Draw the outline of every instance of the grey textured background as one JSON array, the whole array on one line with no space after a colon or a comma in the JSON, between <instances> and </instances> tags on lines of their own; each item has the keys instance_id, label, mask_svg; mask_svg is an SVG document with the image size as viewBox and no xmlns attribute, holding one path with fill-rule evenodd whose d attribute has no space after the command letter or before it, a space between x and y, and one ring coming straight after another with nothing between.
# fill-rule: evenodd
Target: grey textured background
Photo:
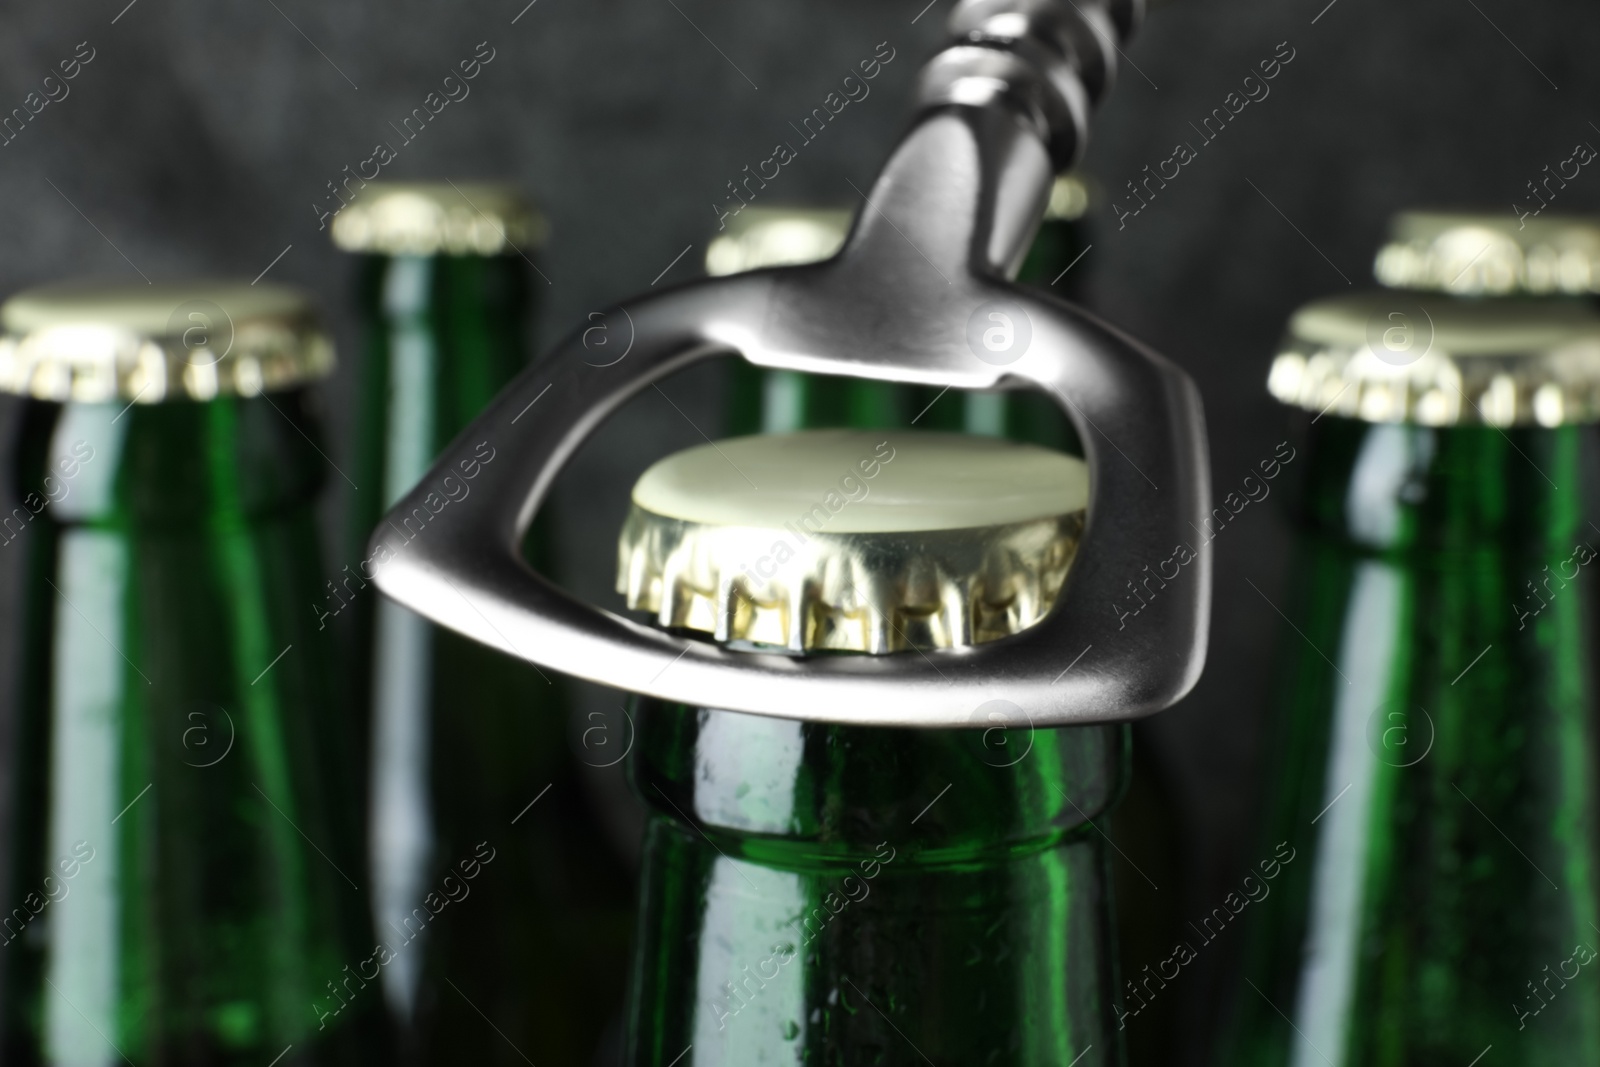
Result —
<instances>
[{"instance_id":1,"label":"grey textured background","mask_svg":"<svg viewBox=\"0 0 1600 1067\"><path fill-rule=\"evenodd\" d=\"M662 284L695 275L727 181L758 159L882 40L898 51L864 102L852 105L764 193L769 201L853 202L848 180L866 188L905 120L909 80L937 43L952 0L939 0L913 23L926 0L764 0L502 0L449 3L268 0L73 0L0 12L0 110L10 110L85 39L97 52L62 99L0 153L0 293L73 274L138 277L213 272L252 278L288 247L268 277L309 287L325 302L344 353L357 351L347 301L352 265L330 247L313 206L345 165L355 165L481 41L496 51L466 100L450 105L384 174L389 177L512 178L536 193L552 223L542 255L540 347L614 299L645 287L686 248ZM1181 0L1152 14L1095 126L1086 168L1107 195L1157 161L1283 40L1296 52L1263 101L1253 104L1138 216L1120 229L1104 194L1090 216L1089 303L1192 371L1205 394L1219 497L1283 438L1286 418L1264 395L1264 370L1286 314L1306 298L1365 284L1389 212L1415 205L1479 205L1509 212L1527 182L1598 130L1600 7L1575 0L1421 0L1405 5L1339 0ZM1264 697L1275 643L1294 639L1267 602L1281 590L1289 542L1279 512L1252 507L1219 536L1212 656L1195 694L1147 728L1175 781L1193 857L1185 913L1209 911L1250 861ZM587 447L558 489L562 555L578 589L599 599L609 595L611 544L631 477L661 453L701 440L691 421L714 432L721 402L718 373L706 369L666 385L682 414L648 392ZM325 393L334 461L342 459L352 369L347 362ZM1198 1035L1224 949L1203 960L1182 991ZM1555 206L1578 211L1600 201L1600 173L1583 172ZM330 478L329 518L343 505L341 480Z\"/></svg>"}]
</instances>

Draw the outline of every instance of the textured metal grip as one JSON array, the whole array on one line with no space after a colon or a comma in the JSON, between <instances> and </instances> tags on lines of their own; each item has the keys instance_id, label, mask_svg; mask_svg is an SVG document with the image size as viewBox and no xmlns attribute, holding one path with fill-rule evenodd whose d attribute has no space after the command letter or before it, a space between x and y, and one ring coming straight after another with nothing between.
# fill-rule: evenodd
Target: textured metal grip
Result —
<instances>
[{"instance_id":1,"label":"textured metal grip","mask_svg":"<svg viewBox=\"0 0 1600 1067\"><path fill-rule=\"evenodd\" d=\"M986 106L994 102L1011 109L1032 126L1047 146L1058 170L1065 170L1080 157L1086 145L1089 106L1105 97L1114 79L1120 42L1130 36L1142 16L1143 0L963 0L953 12L948 25L954 41L925 66L918 83L917 102L925 110L949 105Z\"/></svg>"},{"instance_id":2,"label":"textured metal grip","mask_svg":"<svg viewBox=\"0 0 1600 1067\"><path fill-rule=\"evenodd\" d=\"M1056 169L1082 142L1080 111L1109 83L1115 46L1092 52L1107 23L1119 35L1133 26L1133 7L1065 1L1079 26L1056 4L962 4L955 24L978 26L927 66L918 119L886 162L838 255L825 263L747 273L651 292L593 317L506 389L378 528L372 545L378 586L387 594L431 619L512 654L602 683L688 704L832 722L927 727L988 726L997 703L1039 727L1132 718L1168 707L1193 685L1204 662L1212 561L1207 543L1192 547L1209 506L1206 447L1198 393L1182 371L1119 331L1063 301L1011 283L1041 218ZM1034 387L1059 403L1084 442L1091 492L1086 531L1056 607L1035 627L961 651L805 658L731 650L646 627L579 601L528 569L516 549L561 467L590 433L632 396L697 359L732 353L762 367L969 389ZM970 340L993 313L1008 316L1022 340L1000 358ZM606 345L593 345L597 317Z\"/></svg>"}]
</instances>

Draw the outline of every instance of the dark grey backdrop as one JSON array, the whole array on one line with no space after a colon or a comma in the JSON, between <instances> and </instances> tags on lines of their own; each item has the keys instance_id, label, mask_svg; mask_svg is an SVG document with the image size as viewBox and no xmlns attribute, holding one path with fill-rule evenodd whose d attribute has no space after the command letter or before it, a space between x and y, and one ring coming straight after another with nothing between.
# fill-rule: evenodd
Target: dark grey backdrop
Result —
<instances>
[{"instance_id":1,"label":"dark grey backdrop","mask_svg":"<svg viewBox=\"0 0 1600 1067\"><path fill-rule=\"evenodd\" d=\"M357 351L346 299L351 268L317 227L327 183L361 160L482 41L495 52L465 100L449 105L385 172L386 177L510 177L536 193L552 223L542 258L540 344L667 270L662 284L696 274L727 181L755 162L881 41L897 51L867 100L850 106L763 194L770 201L852 202L849 181L866 188L904 120L909 79L937 42L950 1L880 0L765 0L464 0L454 3L270 0L73 0L0 13L0 112L10 111L85 40L95 58L0 156L0 292L85 272L131 278L213 271L252 279L280 255L268 278L304 285L322 297L347 356ZM1526 183L1598 129L1600 6L1575 0L1423 0L1403 5L1367 0L1183 0L1152 13L1096 126L1086 166L1103 193L1091 216L1090 303L1191 370L1205 395L1219 496L1273 450L1286 421L1262 390L1265 368L1286 313L1306 298L1365 284L1389 212L1410 205L1480 205L1508 212ZM1286 526L1273 507L1253 507L1219 536L1211 661L1197 692L1148 728L1175 781L1195 863L1183 891L1186 915L1209 911L1248 865L1264 696L1275 643L1295 639L1273 611L1288 560ZM683 413L646 394L586 450L559 488L560 550L578 588L599 599L609 594L612 540L630 478L652 459L717 425L721 396L715 371L666 386ZM1108 200L1182 141L1199 144L1192 127L1286 40L1295 59L1144 211L1120 228ZM342 460L352 368L349 359L326 391L333 460ZM1203 958L1182 992L1200 1020L1225 950ZM1555 206L1576 211L1600 201L1600 173L1582 172ZM343 481L330 476L329 520L343 503Z\"/></svg>"}]
</instances>

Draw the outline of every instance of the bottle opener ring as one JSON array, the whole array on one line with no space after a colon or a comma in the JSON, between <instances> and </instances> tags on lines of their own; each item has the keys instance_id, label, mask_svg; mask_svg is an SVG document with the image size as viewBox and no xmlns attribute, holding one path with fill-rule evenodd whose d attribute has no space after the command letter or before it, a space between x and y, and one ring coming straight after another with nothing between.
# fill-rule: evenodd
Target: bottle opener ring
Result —
<instances>
[{"instance_id":1,"label":"bottle opener ring","mask_svg":"<svg viewBox=\"0 0 1600 1067\"><path fill-rule=\"evenodd\" d=\"M925 66L918 87L919 114L864 199L844 248L825 262L704 280L626 301L604 313L604 332L575 331L504 390L377 528L371 545L381 591L436 623L527 660L619 688L692 705L846 724L939 727L992 725L978 710L1003 700L1035 727L1137 718L1173 704L1196 682L1205 658L1212 564L1208 545L1190 547L1209 506L1207 454L1199 394L1184 372L1115 328L1063 300L1011 283L1042 216L1051 182L1080 152L1089 102L1108 89L1120 37L1132 32L1139 6L1122 0L966 0L951 15L955 41ZM1084 443L1091 490L1086 529L1056 607L1031 629L984 644L934 653L808 657L735 650L654 629L581 602L536 573L520 557L518 545L561 468L593 429L634 394L696 360L731 354L768 368L966 389L1036 387L1063 408ZM429 521L446 480L476 469L472 490ZM480 464L482 441L504 457Z\"/></svg>"}]
</instances>

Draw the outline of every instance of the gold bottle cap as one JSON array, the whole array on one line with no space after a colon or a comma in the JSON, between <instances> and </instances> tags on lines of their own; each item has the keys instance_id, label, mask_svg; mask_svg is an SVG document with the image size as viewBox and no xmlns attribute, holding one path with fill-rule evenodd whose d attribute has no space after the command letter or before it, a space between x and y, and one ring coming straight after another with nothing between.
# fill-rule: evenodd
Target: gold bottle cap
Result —
<instances>
[{"instance_id":1,"label":"gold bottle cap","mask_svg":"<svg viewBox=\"0 0 1600 1067\"><path fill-rule=\"evenodd\" d=\"M114 401L148 403L182 400L209 400L219 395L249 396L284 389L327 376L334 366L333 348L306 294L284 286L203 279L149 284L95 281L63 283L22 291L0 306L0 391L60 402L98 403Z\"/></svg>"},{"instance_id":2,"label":"gold bottle cap","mask_svg":"<svg viewBox=\"0 0 1600 1067\"><path fill-rule=\"evenodd\" d=\"M963 647L1005 636L1038 622L1055 603L1082 534L1088 499L1088 470L1081 460L1032 445L954 434L893 430L817 430L736 438L685 450L655 463L635 484L632 509L620 537L618 587L629 608L653 613L660 626L706 632L719 642L781 647L797 653L821 649L877 653L910 649Z\"/></svg>"},{"instance_id":3,"label":"gold bottle cap","mask_svg":"<svg viewBox=\"0 0 1600 1067\"><path fill-rule=\"evenodd\" d=\"M1389 240L1379 252L1373 267L1378 282L1389 287L1448 292L1456 295L1557 294L1600 294L1600 217L1545 214L1523 218L1511 212L1478 214L1408 211L1396 215L1391 223Z\"/></svg>"},{"instance_id":4,"label":"gold bottle cap","mask_svg":"<svg viewBox=\"0 0 1600 1067\"><path fill-rule=\"evenodd\" d=\"M1520 298L1478 302L1400 291L1379 291L1315 301L1295 313L1269 375L1268 390L1280 401L1309 410L1376 422L1408 422L1426 425L1554 426L1600 419L1600 315L1586 303Z\"/></svg>"},{"instance_id":5,"label":"gold bottle cap","mask_svg":"<svg viewBox=\"0 0 1600 1067\"><path fill-rule=\"evenodd\" d=\"M432 256L437 254L487 256L516 253L537 247L545 239L545 220L515 186L499 183L445 182L374 182L368 182L332 219L331 230L334 243L343 251L392 255Z\"/></svg>"},{"instance_id":6,"label":"gold bottle cap","mask_svg":"<svg viewBox=\"0 0 1600 1067\"><path fill-rule=\"evenodd\" d=\"M848 234L852 216L850 210L783 206L749 206L729 219L724 230L707 247L705 266L710 276L721 276L768 267L797 265L825 260L838 251Z\"/></svg>"},{"instance_id":7,"label":"gold bottle cap","mask_svg":"<svg viewBox=\"0 0 1600 1067\"><path fill-rule=\"evenodd\" d=\"M1090 187L1085 179L1074 171L1057 176L1052 185L1044 216L1044 220L1073 221L1079 219L1087 212L1091 202Z\"/></svg>"}]
</instances>

